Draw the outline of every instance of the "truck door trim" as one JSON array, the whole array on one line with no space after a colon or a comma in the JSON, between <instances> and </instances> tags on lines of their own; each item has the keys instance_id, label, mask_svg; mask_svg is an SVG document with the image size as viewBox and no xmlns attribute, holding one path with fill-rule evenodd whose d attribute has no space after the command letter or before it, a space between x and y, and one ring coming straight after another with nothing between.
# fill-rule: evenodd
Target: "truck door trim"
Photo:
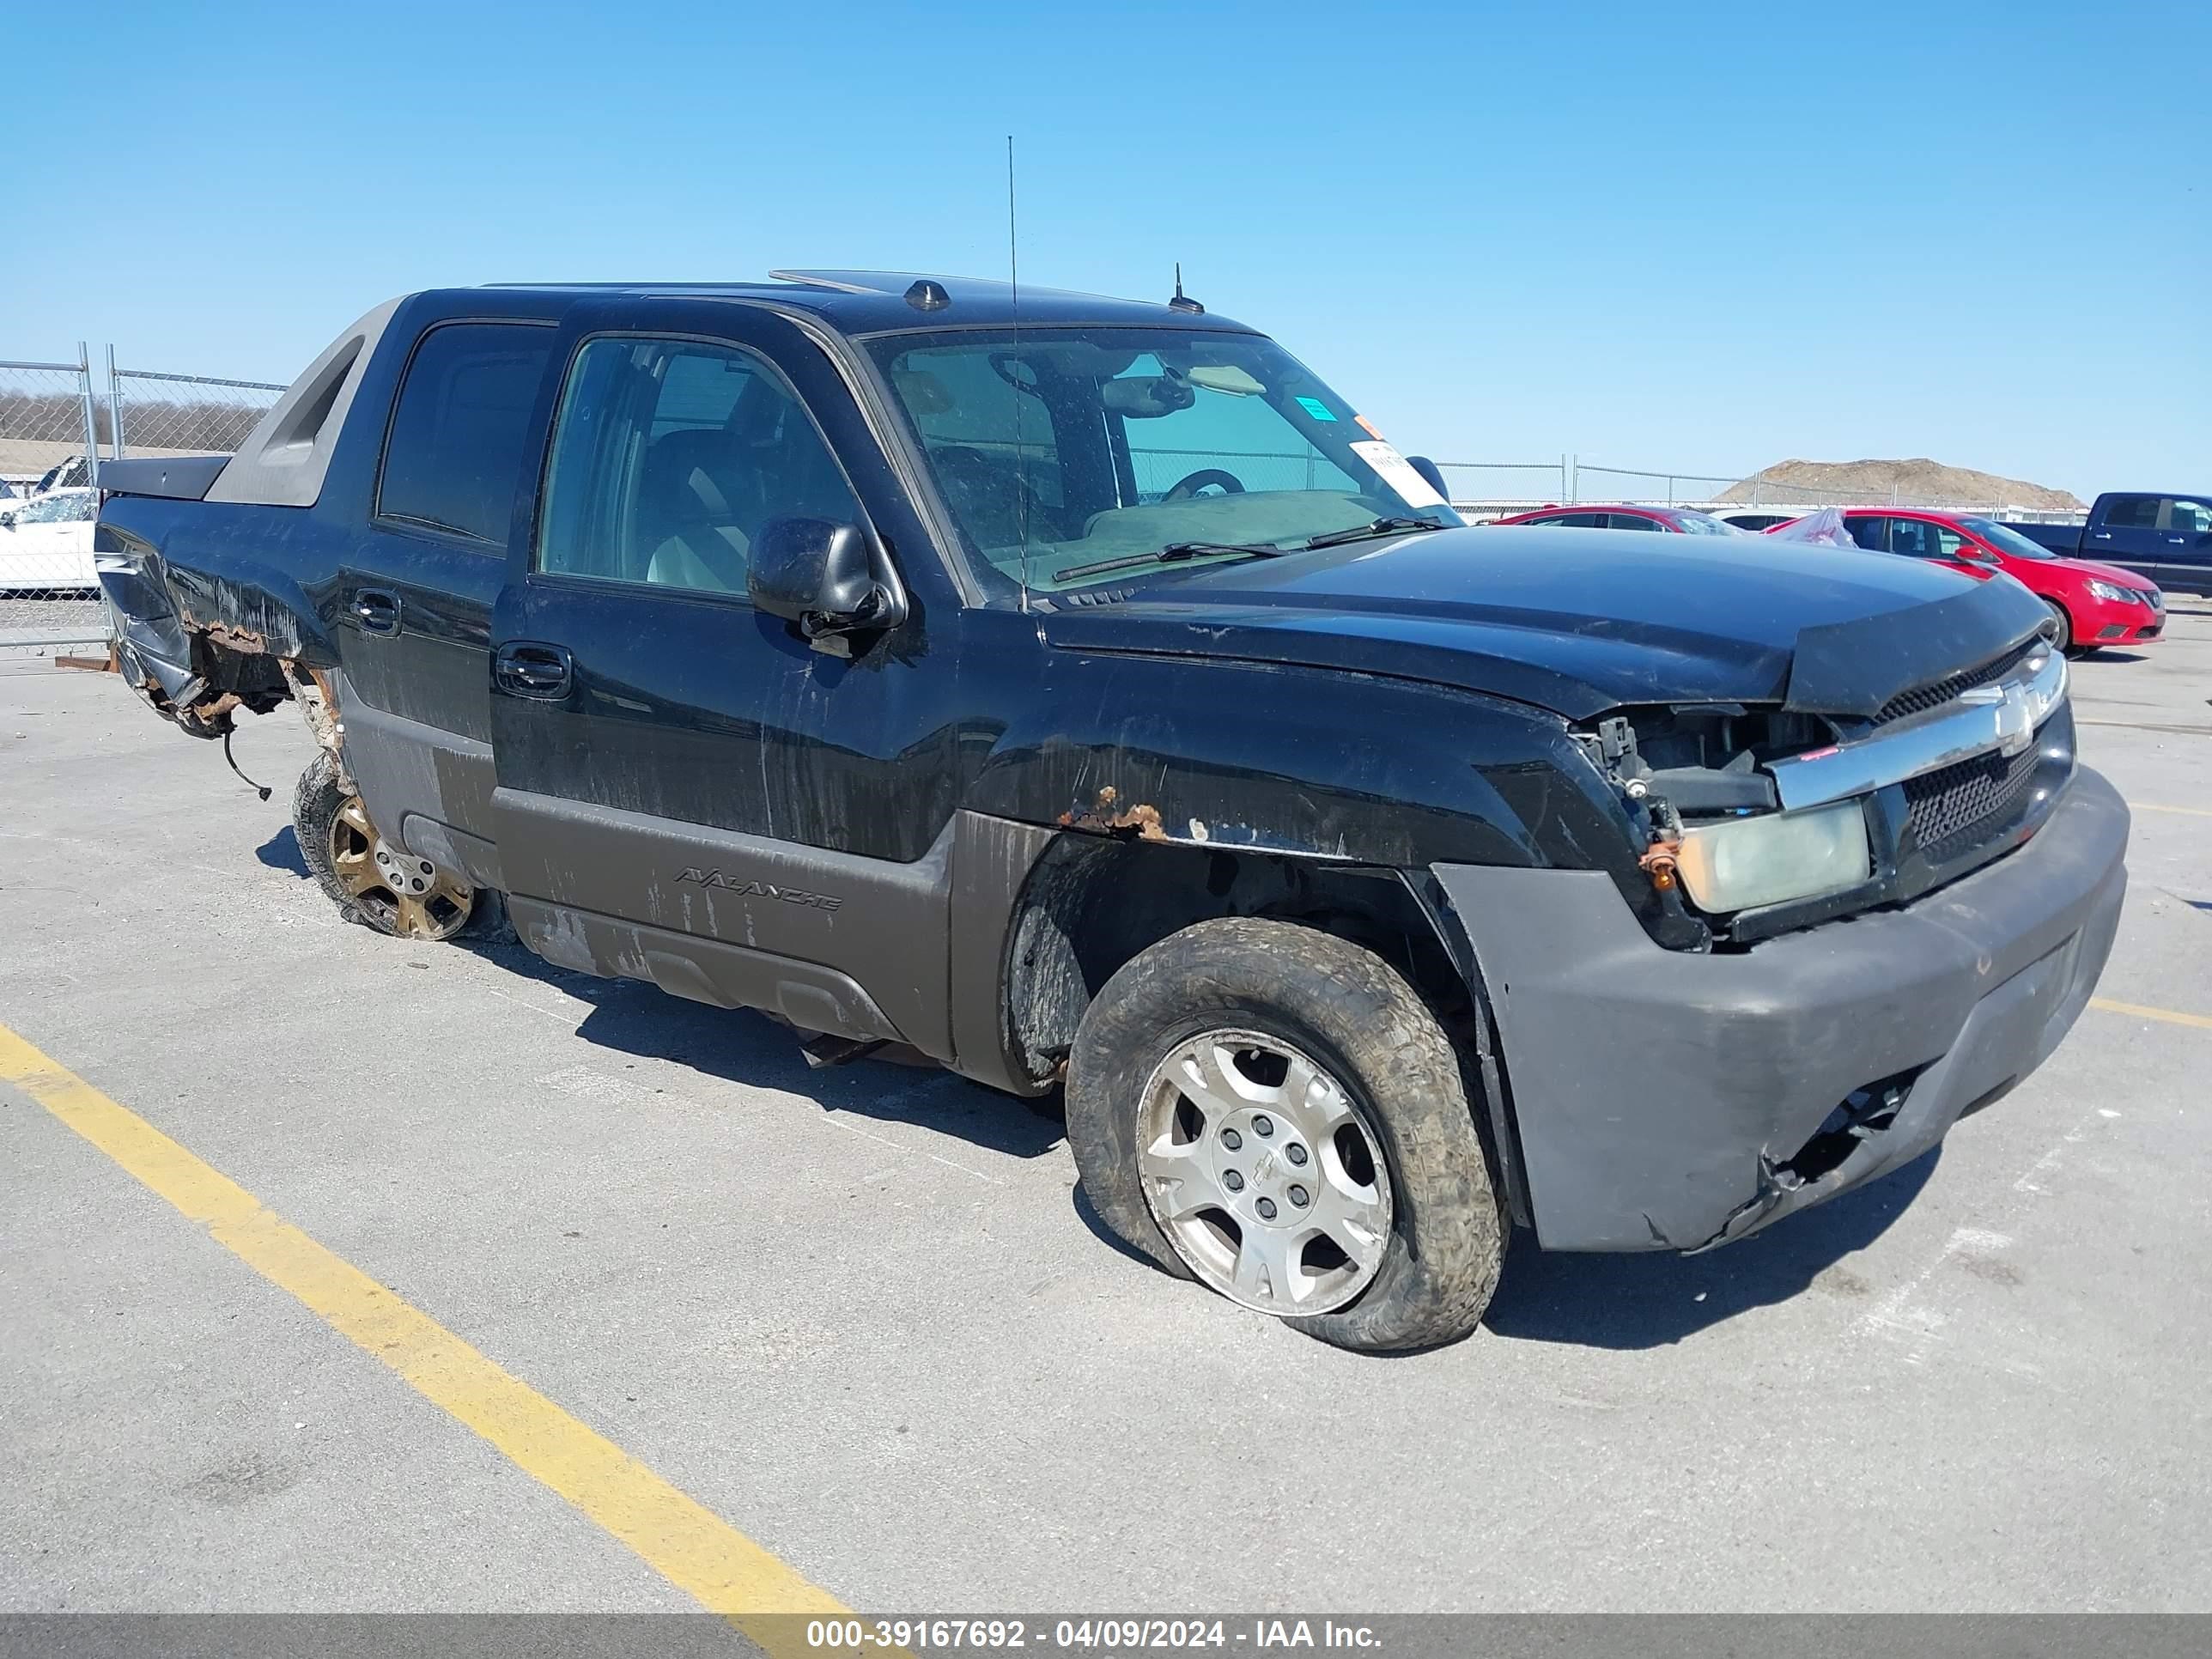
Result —
<instances>
[{"instance_id":1,"label":"truck door trim","mask_svg":"<svg viewBox=\"0 0 2212 1659\"><path fill-rule=\"evenodd\" d=\"M925 855L910 863L891 861L500 786L492 797L512 911L526 944L556 963L604 975L644 978L695 1000L769 1009L817 1030L902 1039L940 1061L953 1055L946 974L954 821L949 820ZM504 826L527 823L527 836L507 836ZM810 1017L792 1011L794 994Z\"/></svg>"}]
</instances>

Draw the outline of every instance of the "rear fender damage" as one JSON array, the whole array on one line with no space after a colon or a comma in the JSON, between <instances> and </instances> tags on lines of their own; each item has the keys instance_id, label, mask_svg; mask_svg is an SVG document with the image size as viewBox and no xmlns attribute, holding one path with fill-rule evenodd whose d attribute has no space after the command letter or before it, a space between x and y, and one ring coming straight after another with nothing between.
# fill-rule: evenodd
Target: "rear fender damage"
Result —
<instances>
[{"instance_id":1,"label":"rear fender damage","mask_svg":"<svg viewBox=\"0 0 2212 1659\"><path fill-rule=\"evenodd\" d=\"M337 672L272 651L267 635L223 622L194 627L172 614L153 617L118 607L118 663L125 680L152 709L191 737L223 741L233 732L237 711L265 715L287 701L296 702L317 743L337 760L342 786L354 787L345 770Z\"/></svg>"}]
</instances>

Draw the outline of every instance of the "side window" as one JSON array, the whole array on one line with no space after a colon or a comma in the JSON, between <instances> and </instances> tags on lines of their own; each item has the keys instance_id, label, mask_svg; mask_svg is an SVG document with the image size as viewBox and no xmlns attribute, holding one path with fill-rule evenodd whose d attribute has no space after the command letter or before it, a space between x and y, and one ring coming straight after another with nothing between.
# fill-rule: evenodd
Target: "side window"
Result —
<instances>
[{"instance_id":1,"label":"side window","mask_svg":"<svg viewBox=\"0 0 2212 1659\"><path fill-rule=\"evenodd\" d=\"M1922 528L1932 532L1935 541L1935 549L1930 556L1954 561L1971 561L1974 552L1963 534L1949 527L1935 525L1922 525Z\"/></svg>"},{"instance_id":2,"label":"side window","mask_svg":"<svg viewBox=\"0 0 2212 1659\"><path fill-rule=\"evenodd\" d=\"M1610 529L1657 532L1663 527L1656 520L1642 514L1616 513L1606 515Z\"/></svg>"},{"instance_id":3,"label":"side window","mask_svg":"<svg viewBox=\"0 0 2212 1659\"><path fill-rule=\"evenodd\" d=\"M1592 528L1604 526L1606 515L1601 514L1583 513L1558 515L1534 521L1540 524L1554 526Z\"/></svg>"},{"instance_id":4,"label":"side window","mask_svg":"<svg viewBox=\"0 0 2212 1659\"><path fill-rule=\"evenodd\" d=\"M787 514L857 523L861 513L843 474L793 392L765 359L739 349L690 342L606 337L586 343L569 371L557 422L534 563L541 572L719 594L744 594L750 545L768 520Z\"/></svg>"},{"instance_id":5,"label":"side window","mask_svg":"<svg viewBox=\"0 0 2212 1659\"><path fill-rule=\"evenodd\" d=\"M2212 532L2212 506L2202 501L2183 499L2174 499L2165 501L2160 528L2184 535L2202 535Z\"/></svg>"},{"instance_id":6,"label":"side window","mask_svg":"<svg viewBox=\"0 0 2212 1659\"><path fill-rule=\"evenodd\" d=\"M1058 541L1080 534L1080 525L1068 523L1070 495L1051 409L1040 393L1034 366L1007 353L957 347L919 347L896 355L887 367L901 403L906 407L951 509L979 550L1018 548L1028 535Z\"/></svg>"},{"instance_id":7,"label":"side window","mask_svg":"<svg viewBox=\"0 0 2212 1659\"><path fill-rule=\"evenodd\" d=\"M1887 551L1888 548L1887 535L1888 520L1880 516L1868 515L1854 515L1845 517L1844 523L1846 532L1856 544L1863 550Z\"/></svg>"},{"instance_id":8,"label":"side window","mask_svg":"<svg viewBox=\"0 0 2212 1659\"><path fill-rule=\"evenodd\" d=\"M376 515L497 547L505 545L522 471L526 429L553 343L552 328L520 323L463 323L436 325L423 334L406 369L387 436L377 492Z\"/></svg>"},{"instance_id":9,"label":"side window","mask_svg":"<svg viewBox=\"0 0 2212 1659\"><path fill-rule=\"evenodd\" d=\"M1890 551L1917 558L1931 559L1938 557L1938 545L1934 526L1921 520L1893 517L1889 521Z\"/></svg>"},{"instance_id":10,"label":"side window","mask_svg":"<svg viewBox=\"0 0 2212 1659\"><path fill-rule=\"evenodd\" d=\"M2112 498L2108 503L2104 521L2107 526L2114 528L2153 528L2156 526L2161 504L2160 497L2140 495L2118 495Z\"/></svg>"}]
</instances>

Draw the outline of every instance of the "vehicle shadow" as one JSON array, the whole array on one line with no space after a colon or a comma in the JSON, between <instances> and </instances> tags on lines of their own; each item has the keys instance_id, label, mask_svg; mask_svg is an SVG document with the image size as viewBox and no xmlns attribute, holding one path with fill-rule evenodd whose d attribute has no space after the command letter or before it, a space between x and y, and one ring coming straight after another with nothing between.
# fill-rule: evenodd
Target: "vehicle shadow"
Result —
<instances>
[{"instance_id":1,"label":"vehicle shadow","mask_svg":"<svg viewBox=\"0 0 2212 1659\"><path fill-rule=\"evenodd\" d=\"M2107 647L2097 647L2086 650L2078 660L2084 663L2112 664L2115 665L2140 662L2145 659L2142 653Z\"/></svg>"},{"instance_id":2,"label":"vehicle shadow","mask_svg":"<svg viewBox=\"0 0 2212 1659\"><path fill-rule=\"evenodd\" d=\"M1850 1301L1871 1297L1872 1285L1839 1264L1844 1257L1874 1243L1910 1205L1932 1174L1943 1151L1940 1145L1906 1166L1731 1245L1694 1257L1673 1253L1590 1254L1543 1252L1528 1231L1516 1232L1508 1249L1502 1281L1482 1322L1492 1337L1619 1350L1645 1349L1674 1344L1716 1323L1796 1297L1819 1281L1827 1292ZM1073 1212L1097 1239L1131 1261L1156 1265L1112 1232L1079 1186L1070 1194Z\"/></svg>"},{"instance_id":3,"label":"vehicle shadow","mask_svg":"<svg viewBox=\"0 0 2212 1659\"><path fill-rule=\"evenodd\" d=\"M311 878L311 872L306 864L293 825L286 823L255 850L256 858L265 866L286 872L304 878Z\"/></svg>"},{"instance_id":4,"label":"vehicle shadow","mask_svg":"<svg viewBox=\"0 0 2212 1659\"><path fill-rule=\"evenodd\" d=\"M1668 1253L1597 1255L1542 1251L1528 1233L1518 1234L1485 1322L1495 1337L1624 1350L1671 1345L1723 1321L1795 1297L1819 1281L1826 1291L1850 1300L1871 1296L1869 1282L1840 1265L1843 1258L1873 1243L1896 1220L1929 1179L1942 1154L1940 1145L1907 1165L1718 1250L1693 1256Z\"/></svg>"},{"instance_id":5,"label":"vehicle shadow","mask_svg":"<svg viewBox=\"0 0 2212 1659\"><path fill-rule=\"evenodd\" d=\"M642 981L605 979L555 968L513 939L457 942L509 973L547 984L592 1006L575 1028L578 1036L616 1053L668 1062L720 1080L804 1096L828 1111L924 1127L990 1152L1025 1159L1042 1156L1064 1138L1060 1122L1030 1109L1020 1099L983 1088L931 1064L907 1065L872 1059L821 1068L809 1066L793 1030L752 1011L720 1009L678 998Z\"/></svg>"}]
</instances>

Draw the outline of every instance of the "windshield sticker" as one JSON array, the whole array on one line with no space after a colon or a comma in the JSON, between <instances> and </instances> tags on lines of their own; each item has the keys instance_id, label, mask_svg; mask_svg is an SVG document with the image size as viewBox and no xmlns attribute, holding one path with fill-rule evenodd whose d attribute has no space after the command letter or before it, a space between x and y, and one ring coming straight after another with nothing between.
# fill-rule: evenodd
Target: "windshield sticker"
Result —
<instances>
[{"instance_id":1,"label":"windshield sticker","mask_svg":"<svg viewBox=\"0 0 2212 1659\"><path fill-rule=\"evenodd\" d=\"M1317 422L1337 422L1338 417L1321 399L1305 396L1299 396L1295 400L1307 414Z\"/></svg>"},{"instance_id":2,"label":"windshield sticker","mask_svg":"<svg viewBox=\"0 0 2212 1659\"><path fill-rule=\"evenodd\" d=\"M1389 444L1377 440L1352 442L1350 447L1411 506L1418 508L1443 504L1444 498Z\"/></svg>"}]
</instances>

